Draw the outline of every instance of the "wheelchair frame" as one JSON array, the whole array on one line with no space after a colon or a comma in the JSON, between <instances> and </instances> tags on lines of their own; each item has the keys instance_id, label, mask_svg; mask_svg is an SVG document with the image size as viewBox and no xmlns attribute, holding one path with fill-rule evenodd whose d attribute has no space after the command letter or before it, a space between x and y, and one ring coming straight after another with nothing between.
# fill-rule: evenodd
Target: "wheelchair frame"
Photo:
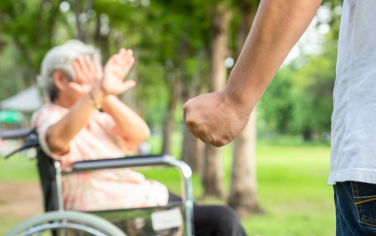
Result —
<instances>
[{"instance_id":1,"label":"wheelchair frame","mask_svg":"<svg viewBox=\"0 0 376 236\"><path fill-rule=\"evenodd\" d=\"M193 204L194 200L193 195L192 181L191 180L192 172L190 168L185 162L176 160L173 156L166 154L155 155L135 156L112 159L105 159L82 161L73 163L70 167L72 171L63 171L59 161L55 161L50 157L43 153L39 144L37 132L35 129L25 129L21 130L15 130L3 131L1 135L3 139L10 139L23 138L25 142L24 146L5 157L7 158L17 152L31 148L37 148L38 167L44 198L44 203L45 211L64 211L62 192L62 177L63 175L96 170L106 169L123 168L149 166L169 166L173 167L179 171L181 176L182 196L182 201L184 209L183 219L185 224L184 227L184 235L190 236L194 235L193 214ZM131 208L141 210L146 208ZM46 177L44 180L42 174ZM169 205L162 207L169 207ZM92 212L86 212L90 214Z\"/></svg>"}]
</instances>

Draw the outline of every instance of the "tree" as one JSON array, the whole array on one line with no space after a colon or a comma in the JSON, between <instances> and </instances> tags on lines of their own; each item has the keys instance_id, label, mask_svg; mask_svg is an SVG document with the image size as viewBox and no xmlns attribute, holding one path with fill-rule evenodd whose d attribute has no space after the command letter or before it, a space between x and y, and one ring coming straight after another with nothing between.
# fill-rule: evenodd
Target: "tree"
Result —
<instances>
[{"instance_id":1,"label":"tree","mask_svg":"<svg viewBox=\"0 0 376 236\"><path fill-rule=\"evenodd\" d=\"M168 103L167 108L167 112L163 126L163 140L162 153L167 153L171 154L171 142L173 130L174 120L174 114L178 103L180 98L181 88L181 71L180 69L176 69L172 72L168 73L166 82L170 84L168 86L169 90Z\"/></svg>"},{"instance_id":2,"label":"tree","mask_svg":"<svg viewBox=\"0 0 376 236\"><path fill-rule=\"evenodd\" d=\"M92 0L84 0L86 1L78 0L74 0L74 9L76 20L77 38L81 41L85 43L87 42L88 32L88 26L86 22L89 18L87 13L92 9Z\"/></svg>"},{"instance_id":3,"label":"tree","mask_svg":"<svg viewBox=\"0 0 376 236\"><path fill-rule=\"evenodd\" d=\"M256 107L255 107L250 118L249 122L243 132L235 140L233 144L234 149L233 156L233 162L231 180L231 189L228 204L235 209L239 215L244 216L250 213L260 213L262 211L258 203L257 196L256 165L255 161L256 149L256 140L257 138L256 133L257 129L256 122ZM236 2L238 9L240 12L240 22L238 28L236 37L237 39L237 56L238 58L245 43L257 11L259 1L242 1Z\"/></svg>"},{"instance_id":4,"label":"tree","mask_svg":"<svg viewBox=\"0 0 376 236\"><path fill-rule=\"evenodd\" d=\"M22 57L18 58L21 65L26 65L30 70L31 74L30 79L35 81L34 79L36 74L39 73L40 64L45 54L53 45L52 43L55 30L56 24L60 17L59 10L60 1L41 1L3 0L0 3L0 20L2 30L6 36L10 37L12 41L19 51Z\"/></svg>"},{"instance_id":5,"label":"tree","mask_svg":"<svg viewBox=\"0 0 376 236\"><path fill-rule=\"evenodd\" d=\"M181 160L185 162L189 165L193 172L198 174L202 174L203 163L203 159L204 143L200 140L193 136L188 129L184 125L183 136L182 149ZM204 93L204 89L205 77L202 72L205 56L205 51L201 50L198 55L197 62L195 66L196 70L193 76L192 81L186 81L185 87L187 91L185 93L186 95L185 100L195 97L202 93Z\"/></svg>"},{"instance_id":6,"label":"tree","mask_svg":"<svg viewBox=\"0 0 376 236\"><path fill-rule=\"evenodd\" d=\"M216 92L221 90L225 87L226 81L226 68L224 62L228 52L228 41L230 21L232 16L232 13L227 2L223 1L224 2L213 3L211 9L212 13L211 22L211 33L210 74L209 92ZM221 156L221 149L210 145L206 145L205 151L203 182L205 190L205 195L220 197L223 195L223 188L222 184L223 178Z\"/></svg>"},{"instance_id":7,"label":"tree","mask_svg":"<svg viewBox=\"0 0 376 236\"><path fill-rule=\"evenodd\" d=\"M183 16L171 14L172 5L166 7L158 1L153 1L150 6L143 5L138 1L126 1L110 3L107 1L94 1L94 7L100 17L97 21L96 28L95 40L100 47L105 55L109 55L114 48L118 48L120 44L125 45L131 48L136 48L135 55L138 61L137 72L138 85L135 93L133 97L138 101L138 110L146 119L149 125L153 128L162 126L163 141L162 146L162 152L167 153L171 153L171 137L175 123L174 118L175 111L181 94L181 81L184 76L183 69L183 63L186 53L185 51L186 45ZM103 27L108 28L107 34L103 34ZM106 22L102 22L104 18L106 18Z\"/></svg>"}]
</instances>

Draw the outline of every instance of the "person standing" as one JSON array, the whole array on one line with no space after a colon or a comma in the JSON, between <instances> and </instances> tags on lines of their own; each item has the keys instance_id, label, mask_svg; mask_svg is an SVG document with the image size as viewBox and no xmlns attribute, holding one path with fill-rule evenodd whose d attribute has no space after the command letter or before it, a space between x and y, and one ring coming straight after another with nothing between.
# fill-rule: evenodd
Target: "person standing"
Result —
<instances>
[{"instance_id":1,"label":"person standing","mask_svg":"<svg viewBox=\"0 0 376 236\"><path fill-rule=\"evenodd\" d=\"M336 211L336 228L337 236L345 236L376 235L376 128L374 124L376 120L376 115L374 111L376 107L376 22L376 0L344 0L340 32L334 94L334 110L332 116L332 128L331 169L328 184L333 185ZM262 0L250 33L238 61L235 66L225 89L219 92L201 95L188 101L183 107L185 124L192 134L206 143L219 147L228 144L238 136L246 125L253 109L290 51L307 28L321 3L321 0Z\"/></svg>"}]
</instances>

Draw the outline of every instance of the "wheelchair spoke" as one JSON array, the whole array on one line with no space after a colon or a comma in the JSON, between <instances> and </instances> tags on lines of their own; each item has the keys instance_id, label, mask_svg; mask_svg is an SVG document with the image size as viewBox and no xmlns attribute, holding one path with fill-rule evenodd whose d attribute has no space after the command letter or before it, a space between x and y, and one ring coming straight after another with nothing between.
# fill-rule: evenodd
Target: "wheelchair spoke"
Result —
<instances>
[{"instance_id":1,"label":"wheelchair spoke","mask_svg":"<svg viewBox=\"0 0 376 236\"><path fill-rule=\"evenodd\" d=\"M61 236L65 236L66 232L66 229L62 229L60 235ZM61 221L63 222L61 223L67 223L67 220L65 219Z\"/></svg>"},{"instance_id":2,"label":"wheelchair spoke","mask_svg":"<svg viewBox=\"0 0 376 236\"><path fill-rule=\"evenodd\" d=\"M42 235L44 231L39 232L35 233L37 235L35 236L39 236Z\"/></svg>"},{"instance_id":3,"label":"wheelchair spoke","mask_svg":"<svg viewBox=\"0 0 376 236\"><path fill-rule=\"evenodd\" d=\"M65 229L61 229L60 234L60 236L65 236L66 230Z\"/></svg>"}]
</instances>

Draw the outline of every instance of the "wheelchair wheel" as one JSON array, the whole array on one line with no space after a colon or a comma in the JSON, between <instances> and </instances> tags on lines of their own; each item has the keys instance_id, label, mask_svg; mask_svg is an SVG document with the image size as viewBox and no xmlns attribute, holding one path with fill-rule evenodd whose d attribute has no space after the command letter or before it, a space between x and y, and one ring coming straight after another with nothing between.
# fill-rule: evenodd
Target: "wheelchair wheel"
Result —
<instances>
[{"instance_id":1,"label":"wheelchair wheel","mask_svg":"<svg viewBox=\"0 0 376 236\"><path fill-rule=\"evenodd\" d=\"M51 212L36 216L25 221L16 226L4 235L7 236L27 236L31 235L44 236L56 236L54 235L64 236L126 236L123 232L111 223L94 215L78 212L63 211L65 212Z\"/></svg>"}]
</instances>

